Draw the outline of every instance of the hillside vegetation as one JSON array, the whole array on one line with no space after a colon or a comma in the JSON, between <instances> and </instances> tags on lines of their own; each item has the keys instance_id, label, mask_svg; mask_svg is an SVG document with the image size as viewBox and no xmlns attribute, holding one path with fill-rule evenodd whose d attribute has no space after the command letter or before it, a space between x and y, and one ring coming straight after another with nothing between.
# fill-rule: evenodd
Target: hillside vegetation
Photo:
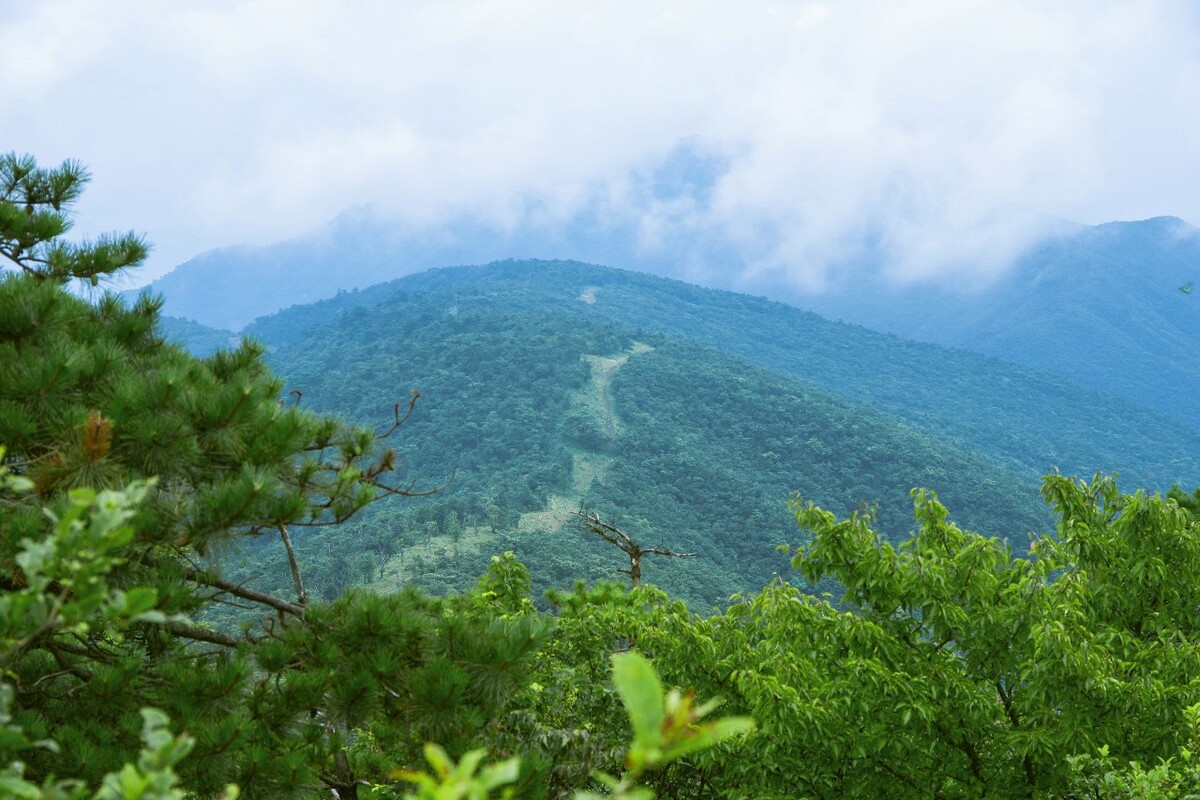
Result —
<instances>
[{"instance_id":1,"label":"hillside vegetation","mask_svg":"<svg viewBox=\"0 0 1200 800\"><path fill-rule=\"evenodd\" d=\"M484 263L516 253L617 265L656 275L682 276L688 265L707 265L698 271L712 285L759 293L823 315L916 340L962 348L1048 372L1173 417L1195 429L1200 427L1200 367L1193 356L1200 344L1200 319L1196 297L1179 289L1200 283L1200 229L1173 217L1087 226L1060 221L1048 224L1042 237L1002 271L978 276L965 264L962 275L946 274L905 284L887 273L888 252L865 254L840 265L819 293L806 293L785 277L789 270L752 272L738 246L715 229L671 236L650 248L633 245L640 233L592 214L564 226L540 227L527 223L505 233L466 217L423 230L405 229L363 209L344 214L311 235L267 246L226 248L202 254L155 281L150 288L166 295L166 312L237 331L255 318L297 303L307 304L347 290L445 265Z\"/></svg>"},{"instance_id":2,"label":"hillside vegetation","mask_svg":"<svg viewBox=\"0 0 1200 800\"><path fill-rule=\"evenodd\" d=\"M1167 417L1052 375L963 351L904 340L848 324L836 323L781 303L699 287L642 274L570 262L513 261L482 266L438 269L286 311L256 321L245 332L280 347L349 311L382 304L420 302L441 310L502 308L561 313L582 320L607 320L625 325L644 336L655 333L694 341L897 417L914 426L953 439L963 447L992 457L1033 479L1054 468L1072 475L1119 471L1122 477L1140 485L1159 488L1200 483L1200 432Z\"/></svg>"},{"instance_id":3,"label":"hillside vegetation","mask_svg":"<svg viewBox=\"0 0 1200 800\"><path fill-rule=\"evenodd\" d=\"M432 298L419 297L360 310L270 356L291 387L302 389L304 406L366 423L386 415L379 398L404 397L417 386L422 397L405 430L405 470L424 487L449 482L435 498L401 509L381 503L350 527L299 542L337 575L355 572L335 565L346 540L400 537L404 546L378 556L375 573L364 559L357 572L394 587L410 581L433 591L468 584L496 550L513 550L530 565L541 586L614 575L624 556L577 529L574 512L585 506L647 543L696 554L685 561L647 562L645 576L702 609L766 582L789 568L773 549L788 538L787 498L792 491L843 512L877 507L879 523L894 538L906 534L911 524L909 490L928 486L963 508L963 523L1020 541L1048 523L1032 481L1019 478L995 462L867 408L707 348L607 322L527 310L447 308Z\"/></svg>"},{"instance_id":4,"label":"hillside vegetation","mask_svg":"<svg viewBox=\"0 0 1200 800\"><path fill-rule=\"evenodd\" d=\"M989 285L969 289L926 283L905 287L887 286L865 275L849 281L846 289L791 300L821 313L914 339L959 347L1055 373L1129 401L1164 412L1192 428L1200 428L1200 359L1200 295L1191 291L1200 281L1200 230L1176 218L1164 217L1135 222L1117 222L1091 227L1078 227L1038 244Z\"/></svg>"}]
</instances>

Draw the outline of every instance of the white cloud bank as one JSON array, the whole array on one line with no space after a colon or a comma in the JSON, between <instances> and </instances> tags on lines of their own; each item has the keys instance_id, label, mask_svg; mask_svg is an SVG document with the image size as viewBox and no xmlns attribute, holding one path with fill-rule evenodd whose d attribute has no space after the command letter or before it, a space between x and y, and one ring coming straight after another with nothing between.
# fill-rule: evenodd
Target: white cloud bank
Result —
<instances>
[{"instance_id":1,"label":"white cloud bank","mask_svg":"<svg viewBox=\"0 0 1200 800\"><path fill-rule=\"evenodd\" d=\"M71 156L89 164L96 178L81 208L81 231L138 228L158 244L151 271L161 272L201 250L235 242L268 242L307 231L352 206L369 203L411 226L435 225L464 213L513 228L534 214L549 224L598 205L635 220L647 247L688 230L717 231L744 249L747 271L818 289L838 264L872 252L895 281L995 272L1019 251L1049 215L1090 223L1171 214L1200 223L1200 13L1192 2L899 0L818 2L615 2L592 4L526 0L407 2L46 0L0 8L0 148L32 153L48 164ZM683 142L698 142L726 167L703 195L648 196L637 185Z\"/></svg>"}]
</instances>

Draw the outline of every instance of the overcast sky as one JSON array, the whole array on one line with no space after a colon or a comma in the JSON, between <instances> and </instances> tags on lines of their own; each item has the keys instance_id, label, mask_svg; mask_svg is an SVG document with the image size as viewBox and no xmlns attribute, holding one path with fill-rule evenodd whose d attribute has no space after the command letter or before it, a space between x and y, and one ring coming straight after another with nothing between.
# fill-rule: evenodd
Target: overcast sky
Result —
<instances>
[{"instance_id":1,"label":"overcast sky","mask_svg":"<svg viewBox=\"0 0 1200 800\"><path fill-rule=\"evenodd\" d=\"M1042 214L1091 224L1169 214L1200 224L1200 4L1190 2L900 0L816 2L469 2L237 1L0 0L0 149L31 153L46 164L77 157L89 166L95 179L79 209L79 232L137 228L156 244L147 277L207 249L240 242L266 243L308 232L350 207L366 204L411 226L433 225L466 214L500 227L520 225L530 213L551 224L602 198L613 213L635 214L648 242L663 228L719 229L750 242L765 225L778 233L752 266L819 286L827 267L871 237L893 275L917 277L964 269L995 270L1030 239ZM720 164L703 196L649 197L634 185L682 146Z\"/></svg>"}]
</instances>

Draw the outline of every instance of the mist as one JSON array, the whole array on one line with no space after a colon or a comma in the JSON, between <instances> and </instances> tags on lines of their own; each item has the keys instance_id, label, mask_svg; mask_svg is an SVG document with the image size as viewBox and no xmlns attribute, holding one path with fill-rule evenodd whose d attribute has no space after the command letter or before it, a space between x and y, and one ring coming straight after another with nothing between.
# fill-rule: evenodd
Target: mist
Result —
<instances>
[{"instance_id":1,"label":"mist","mask_svg":"<svg viewBox=\"0 0 1200 800\"><path fill-rule=\"evenodd\" d=\"M8 9L0 24L7 46L0 56L0 133L7 147L51 163L78 157L96 176L78 211L79 234L135 228L156 244L144 281L209 248L239 243L261 244L304 235L349 209L365 207L385 225L420 236L449 236L466 228L495 245L564 252L500 252L497 256L609 257L706 282L739 287L775 281L809 293L866 273L891 282L986 283L1064 219L1088 224L1169 214L1200 222L1200 108L1193 99L1200 72L1200 17L1189 3L875 2L803 3L612 3L590 11L548 2L449 2L388 5L360 2L61 2Z\"/></svg>"}]
</instances>

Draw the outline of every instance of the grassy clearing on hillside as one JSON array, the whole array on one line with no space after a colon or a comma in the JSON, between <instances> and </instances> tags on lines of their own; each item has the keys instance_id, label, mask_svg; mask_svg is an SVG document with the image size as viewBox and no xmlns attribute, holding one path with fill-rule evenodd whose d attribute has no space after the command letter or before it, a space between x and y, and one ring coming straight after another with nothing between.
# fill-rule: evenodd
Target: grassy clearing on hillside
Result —
<instances>
[{"instance_id":1,"label":"grassy clearing on hillside","mask_svg":"<svg viewBox=\"0 0 1200 800\"><path fill-rule=\"evenodd\" d=\"M569 496L551 495L544 510L521 514L518 530L524 533L538 531L557 532L570 522L571 516L581 505L592 482L605 478L612 463L611 456L581 448L572 448L572 492ZM582 358L591 366L591 377L586 389L572 398L577 405L586 410L608 439L614 439L619 435L621 424L615 410L610 386L616 373L633 356L653 350L651 346L635 341L629 351L617 356L586 355Z\"/></svg>"}]
</instances>

